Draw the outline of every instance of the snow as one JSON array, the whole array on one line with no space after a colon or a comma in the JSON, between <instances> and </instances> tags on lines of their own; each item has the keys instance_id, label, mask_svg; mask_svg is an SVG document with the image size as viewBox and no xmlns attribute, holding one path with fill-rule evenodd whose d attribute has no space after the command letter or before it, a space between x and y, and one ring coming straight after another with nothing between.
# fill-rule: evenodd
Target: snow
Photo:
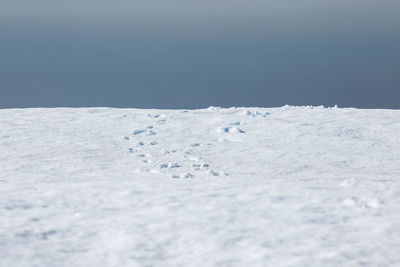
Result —
<instances>
[{"instance_id":1,"label":"snow","mask_svg":"<svg viewBox=\"0 0 400 267\"><path fill-rule=\"evenodd\" d=\"M0 109L0 266L400 266L400 110L366 110L337 108L284 106L280 108L212 108L199 110L154 110L102 108L12 109Z\"/></svg>"}]
</instances>

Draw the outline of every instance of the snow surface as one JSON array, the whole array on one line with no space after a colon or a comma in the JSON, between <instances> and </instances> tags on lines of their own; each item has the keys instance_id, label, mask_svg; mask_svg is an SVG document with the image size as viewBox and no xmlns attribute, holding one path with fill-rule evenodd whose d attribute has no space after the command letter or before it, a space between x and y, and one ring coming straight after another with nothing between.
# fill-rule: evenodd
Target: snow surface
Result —
<instances>
[{"instance_id":1,"label":"snow surface","mask_svg":"<svg viewBox=\"0 0 400 267\"><path fill-rule=\"evenodd\" d=\"M0 266L279 266L400 266L400 110L367 110L313 107L286 107L269 109L247 108L188 110L152 110L100 108L60 109L0 109Z\"/></svg>"}]
</instances>

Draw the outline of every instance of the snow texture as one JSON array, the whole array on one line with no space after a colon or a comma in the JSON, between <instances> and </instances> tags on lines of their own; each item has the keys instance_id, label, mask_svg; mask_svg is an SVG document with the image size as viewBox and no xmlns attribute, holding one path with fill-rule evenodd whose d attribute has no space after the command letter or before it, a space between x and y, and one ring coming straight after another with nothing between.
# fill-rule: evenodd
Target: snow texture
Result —
<instances>
[{"instance_id":1,"label":"snow texture","mask_svg":"<svg viewBox=\"0 0 400 267\"><path fill-rule=\"evenodd\" d=\"M100 108L60 109L0 109L0 266L276 266L400 266L400 110L365 110L317 107L297 107L285 106L280 108L212 108L200 110L152 110Z\"/></svg>"}]
</instances>

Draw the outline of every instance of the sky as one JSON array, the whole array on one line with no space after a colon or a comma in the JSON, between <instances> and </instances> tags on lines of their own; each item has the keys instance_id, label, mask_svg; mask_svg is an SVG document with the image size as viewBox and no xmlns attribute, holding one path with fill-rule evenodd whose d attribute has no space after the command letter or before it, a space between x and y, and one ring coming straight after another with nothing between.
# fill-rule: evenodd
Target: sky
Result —
<instances>
[{"instance_id":1,"label":"sky","mask_svg":"<svg viewBox=\"0 0 400 267\"><path fill-rule=\"evenodd\" d=\"M0 0L0 108L29 107L80 107L101 106L147 108L202 108L210 106L246 106L273 107L285 105L317 105L366 108L400 108L400 4L399 0L327 0L246 0L206 0L200 1L166 0L76 0L64 1L38 0Z\"/></svg>"}]
</instances>

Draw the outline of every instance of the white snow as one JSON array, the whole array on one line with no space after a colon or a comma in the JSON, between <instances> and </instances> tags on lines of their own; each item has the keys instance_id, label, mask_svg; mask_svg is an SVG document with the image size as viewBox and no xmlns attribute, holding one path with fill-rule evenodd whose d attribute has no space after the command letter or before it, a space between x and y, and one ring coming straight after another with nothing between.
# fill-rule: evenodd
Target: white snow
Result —
<instances>
[{"instance_id":1,"label":"white snow","mask_svg":"<svg viewBox=\"0 0 400 267\"><path fill-rule=\"evenodd\" d=\"M279 266L400 266L400 110L365 110L317 107L297 107L285 106L281 108L212 108L201 110L153 110L101 108L15 109L0 109L0 266Z\"/></svg>"}]
</instances>

